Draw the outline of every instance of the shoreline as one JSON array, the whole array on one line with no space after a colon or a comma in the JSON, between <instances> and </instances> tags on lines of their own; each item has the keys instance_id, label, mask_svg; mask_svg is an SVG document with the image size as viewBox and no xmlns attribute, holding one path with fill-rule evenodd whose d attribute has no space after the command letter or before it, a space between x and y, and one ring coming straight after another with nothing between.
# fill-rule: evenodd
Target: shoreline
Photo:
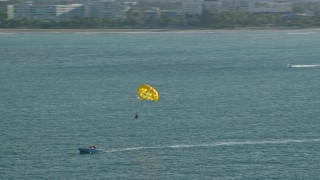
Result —
<instances>
[{"instance_id":1,"label":"shoreline","mask_svg":"<svg viewBox=\"0 0 320 180\"><path fill-rule=\"evenodd\" d=\"M226 32L260 32L258 31L265 32L277 32L281 31L286 32L320 32L320 28L290 28L242 28L238 29L0 29L0 33L137 33L142 32L140 33L147 32L172 32L201 33L205 33Z\"/></svg>"}]
</instances>

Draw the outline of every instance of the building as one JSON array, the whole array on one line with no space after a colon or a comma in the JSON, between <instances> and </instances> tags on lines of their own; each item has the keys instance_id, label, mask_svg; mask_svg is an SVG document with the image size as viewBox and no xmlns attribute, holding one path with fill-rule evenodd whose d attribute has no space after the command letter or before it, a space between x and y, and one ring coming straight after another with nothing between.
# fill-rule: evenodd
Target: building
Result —
<instances>
[{"instance_id":1,"label":"building","mask_svg":"<svg viewBox=\"0 0 320 180\"><path fill-rule=\"evenodd\" d=\"M259 0L205 0L204 3L204 9L208 11L215 12L243 12L254 13L258 12L265 13L288 13L292 12L292 7L293 7L292 3L288 3L272 1L272 0L267 1L267 0L263 1Z\"/></svg>"},{"instance_id":2,"label":"building","mask_svg":"<svg viewBox=\"0 0 320 180\"><path fill-rule=\"evenodd\" d=\"M121 3L115 1L107 0L87 0L86 6L85 9L85 17L94 18L105 18L113 20L118 20L124 18L125 18L125 14L124 9L126 9L127 8L123 7Z\"/></svg>"},{"instance_id":3,"label":"building","mask_svg":"<svg viewBox=\"0 0 320 180\"><path fill-rule=\"evenodd\" d=\"M205 1L201 0L185 0L184 2L183 0L182 6L182 10L183 14L188 15L202 15L203 9L203 2Z\"/></svg>"},{"instance_id":4,"label":"building","mask_svg":"<svg viewBox=\"0 0 320 180\"><path fill-rule=\"evenodd\" d=\"M7 9L8 1L9 0L0 0L0 10L6 10Z\"/></svg>"},{"instance_id":5,"label":"building","mask_svg":"<svg viewBox=\"0 0 320 180\"><path fill-rule=\"evenodd\" d=\"M26 4L22 4L20 5L8 5L8 11L7 9L8 15L8 19L56 19L56 6L52 5L38 5Z\"/></svg>"},{"instance_id":6,"label":"building","mask_svg":"<svg viewBox=\"0 0 320 180\"><path fill-rule=\"evenodd\" d=\"M23 4L19 5L8 5L8 19L42 19L46 20L63 19L71 19L77 17L82 18L80 17L84 17L84 8L82 4L57 5L38 5L26 4Z\"/></svg>"},{"instance_id":7,"label":"building","mask_svg":"<svg viewBox=\"0 0 320 180\"><path fill-rule=\"evenodd\" d=\"M56 5L56 14L57 18L62 19L71 19L76 17L79 18L83 18L84 16L84 8L83 4L70 4L66 5Z\"/></svg>"},{"instance_id":8,"label":"building","mask_svg":"<svg viewBox=\"0 0 320 180\"><path fill-rule=\"evenodd\" d=\"M160 10L160 15L164 17L171 17L175 19L180 19L182 18L182 14L181 11L177 10Z\"/></svg>"},{"instance_id":9,"label":"building","mask_svg":"<svg viewBox=\"0 0 320 180\"><path fill-rule=\"evenodd\" d=\"M142 17L144 21L149 20L159 19L160 17L160 8L156 7L153 8L148 10L145 10L140 13L142 13Z\"/></svg>"},{"instance_id":10,"label":"building","mask_svg":"<svg viewBox=\"0 0 320 180\"><path fill-rule=\"evenodd\" d=\"M125 13L121 10L123 10L123 5L122 7L121 3L114 1L107 1L103 3L104 5L104 10L105 18L112 20L117 20L124 19L125 17Z\"/></svg>"},{"instance_id":11,"label":"building","mask_svg":"<svg viewBox=\"0 0 320 180\"><path fill-rule=\"evenodd\" d=\"M221 2L218 0L204 0L204 10L211 12L218 12L220 7L221 7Z\"/></svg>"},{"instance_id":12,"label":"building","mask_svg":"<svg viewBox=\"0 0 320 180\"><path fill-rule=\"evenodd\" d=\"M257 2L253 2L253 5L251 9L250 8L250 12L254 13L255 12L272 13L289 13L293 12L293 4L291 3L281 3L271 2L255 1Z\"/></svg>"},{"instance_id":13,"label":"building","mask_svg":"<svg viewBox=\"0 0 320 180\"><path fill-rule=\"evenodd\" d=\"M251 0L220 0L219 12L250 12L251 6L252 8L252 4Z\"/></svg>"},{"instance_id":14,"label":"building","mask_svg":"<svg viewBox=\"0 0 320 180\"><path fill-rule=\"evenodd\" d=\"M8 11L7 9L8 1L9 0L0 0L0 21L7 18L7 14L4 13Z\"/></svg>"},{"instance_id":15,"label":"building","mask_svg":"<svg viewBox=\"0 0 320 180\"><path fill-rule=\"evenodd\" d=\"M102 5L103 7L103 5L101 0L87 0L87 2L85 8L85 17L94 18L104 18L104 13Z\"/></svg>"}]
</instances>

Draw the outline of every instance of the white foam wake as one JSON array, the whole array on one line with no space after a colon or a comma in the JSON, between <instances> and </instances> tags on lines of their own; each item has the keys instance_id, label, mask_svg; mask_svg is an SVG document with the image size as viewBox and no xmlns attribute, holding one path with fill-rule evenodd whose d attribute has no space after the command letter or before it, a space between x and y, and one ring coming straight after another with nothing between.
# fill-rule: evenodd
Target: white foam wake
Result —
<instances>
[{"instance_id":1,"label":"white foam wake","mask_svg":"<svg viewBox=\"0 0 320 180\"><path fill-rule=\"evenodd\" d=\"M320 139L303 139L299 140L291 139L287 139L283 140L275 140L255 141L239 141L224 142L197 144L185 145L187 144L175 145L162 146L144 147L140 147L122 148L105 150L104 152L109 153L116 152L133 151L137 151L149 149L179 149L188 148L205 147L209 147L228 146L232 146L251 145L272 144L280 144L299 143L303 143L320 142Z\"/></svg>"},{"instance_id":2,"label":"white foam wake","mask_svg":"<svg viewBox=\"0 0 320 180\"><path fill-rule=\"evenodd\" d=\"M308 64L302 65L294 65L291 64L287 65L287 67L294 68L306 68L315 67L319 67L320 65L320 64L316 64L310 65L312 64L306 65Z\"/></svg>"}]
</instances>

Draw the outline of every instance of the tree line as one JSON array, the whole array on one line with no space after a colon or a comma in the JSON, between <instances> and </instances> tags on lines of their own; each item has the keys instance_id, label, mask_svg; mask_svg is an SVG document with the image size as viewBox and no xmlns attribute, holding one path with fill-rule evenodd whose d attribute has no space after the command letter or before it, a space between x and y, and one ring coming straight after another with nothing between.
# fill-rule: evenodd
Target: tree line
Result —
<instances>
[{"instance_id":1,"label":"tree line","mask_svg":"<svg viewBox=\"0 0 320 180\"><path fill-rule=\"evenodd\" d=\"M94 28L130 28L209 28L213 29L232 28L266 27L299 27L303 28L308 27L320 27L320 15L310 16L284 15L272 13L269 14L265 13L245 13L241 12L235 13L228 12L218 13L204 12L202 16L186 16L182 18L163 16L156 18L143 19L139 14L129 11L126 19L120 20L116 20L93 18L76 18L65 20L51 20L29 19L14 19L8 20L6 13L0 11L0 28L31 28L35 29L70 28L70 29L75 28L87 29Z\"/></svg>"}]
</instances>

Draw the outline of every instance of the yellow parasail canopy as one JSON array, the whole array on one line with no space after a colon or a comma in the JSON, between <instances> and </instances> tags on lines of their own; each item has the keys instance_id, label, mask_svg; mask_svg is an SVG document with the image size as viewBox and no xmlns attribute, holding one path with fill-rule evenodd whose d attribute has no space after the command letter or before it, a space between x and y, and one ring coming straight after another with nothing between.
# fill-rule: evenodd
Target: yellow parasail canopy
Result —
<instances>
[{"instance_id":1,"label":"yellow parasail canopy","mask_svg":"<svg viewBox=\"0 0 320 180\"><path fill-rule=\"evenodd\" d=\"M143 100L158 101L158 92L152 87L146 84L143 84L139 86L136 90L136 96L138 100Z\"/></svg>"}]
</instances>

